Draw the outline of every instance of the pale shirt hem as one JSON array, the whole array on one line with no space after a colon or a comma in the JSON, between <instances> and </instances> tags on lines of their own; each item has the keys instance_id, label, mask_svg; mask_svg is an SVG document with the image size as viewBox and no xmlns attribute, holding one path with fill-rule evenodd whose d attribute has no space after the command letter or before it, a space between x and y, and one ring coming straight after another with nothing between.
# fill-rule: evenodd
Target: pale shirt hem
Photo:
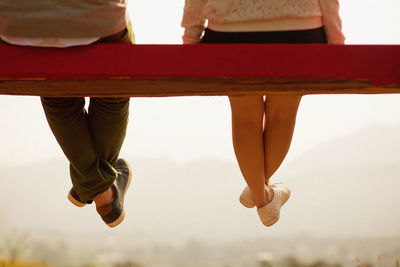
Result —
<instances>
[{"instance_id":1,"label":"pale shirt hem","mask_svg":"<svg viewBox=\"0 0 400 267\"><path fill-rule=\"evenodd\" d=\"M88 45L98 41L101 37L95 38L39 38L24 38L18 37L0 36L0 39L5 42L14 45L26 46L45 47L51 47L62 48L75 46Z\"/></svg>"},{"instance_id":2,"label":"pale shirt hem","mask_svg":"<svg viewBox=\"0 0 400 267\"><path fill-rule=\"evenodd\" d=\"M208 28L215 31L226 32L252 32L275 31L305 30L318 28L323 26L322 18L320 15L315 17L299 18L291 18L273 19L267 20L247 21L243 22L221 23L208 22Z\"/></svg>"}]
</instances>

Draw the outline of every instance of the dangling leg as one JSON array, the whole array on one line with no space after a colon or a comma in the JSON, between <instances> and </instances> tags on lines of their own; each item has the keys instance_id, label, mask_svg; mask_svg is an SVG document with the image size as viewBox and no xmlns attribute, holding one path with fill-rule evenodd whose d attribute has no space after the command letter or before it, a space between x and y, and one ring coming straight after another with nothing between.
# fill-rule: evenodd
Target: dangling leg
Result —
<instances>
[{"instance_id":1,"label":"dangling leg","mask_svg":"<svg viewBox=\"0 0 400 267\"><path fill-rule=\"evenodd\" d=\"M89 128L91 133L92 139L100 158L102 164L107 166L107 168L112 169L116 172L115 168L115 164L119 156L120 150L126 135L126 131L128 123L129 111L129 102L130 98L91 98L90 101L88 116ZM108 188L108 190L96 196L94 200L97 206L102 206L110 202L114 196L111 188Z\"/></svg>"},{"instance_id":2,"label":"dangling leg","mask_svg":"<svg viewBox=\"0 0 400 267\"><path fill-rule=\"evenodd\" d=\"M232 114L232 135L235 154L242 174L252 193L252 199L255 205L259 207L265 206L269 202L264 190L265 180L265 166L263 136L263 127L264 107L263 96L246 96L244 97L229 97Z\"/></svg>"},{"instance_id":3,"label":"dangling leg","mask_svg":"<svg viewBox=\"0 0 400 267\"><path fill-rule=\"evenodd\" d=\"M89 129L90 129L93 142L101 158L111 166L113 166L117 160L124 140L125 139L129 116L129 98L91 98L90 101L88 118L89 122Z\"/></svg>"},{"instance_id":4,"label":"dangling leg","mask_svg":"<svg viewBox=\"0 0 400 267\"><path fill-rule=\"evenodd\" d=\"M265 169L265 182L268 186L268 194L270 198L270 202L266 205L261 207L256 204L258 208L257 211L262 223L267 226L271 226L279 220L281 207L286 203L290 196L290 189L283 185L279 185L275 184L269 185L269 179L279 167L284 159L289 149L293 133L298 106L300 102L301 96L267 96L265 103L264 137Z\"/></svg>"},{"instance_id":5,"label":"dangling leg","mask_svg":"<svg viewBox=\"0 0 400 267\"><path fill-rule=\"evenodd\" d=\"M84 98L48 98L42 97L41 99L47 120L52 131L63 151L70 163L70 171L73 187L83 204L91 199L98 194L103 192L109 188L115 179L117 175L116 171L102 163L92 139L91 133L88 126L88 115L84 108Z\"/></svg>"},{"instance_id":6,"label":"dangling leg","mask_svg":"<svg viewBox=\"0 0 400 267\"><path fill-rule=\"evenodd\" d=\"M281 96L275 96L271 95L266 97L265 105L264 138L265 164L265 174L266 184L268 184L270 177L274 174L281 164L286 156L290 147L291 142L294 130L297 112L300 103L301 97L297 95Z\"/></svg>"}]
</instances>

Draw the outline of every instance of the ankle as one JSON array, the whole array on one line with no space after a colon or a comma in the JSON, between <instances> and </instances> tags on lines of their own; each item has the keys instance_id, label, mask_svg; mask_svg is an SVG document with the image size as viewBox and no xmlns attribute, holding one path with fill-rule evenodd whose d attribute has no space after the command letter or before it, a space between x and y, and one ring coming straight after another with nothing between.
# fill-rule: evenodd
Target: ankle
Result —
<instances>
[{"instance_id":1,"label":"ankle","mask_svg":"<svg viewBox=\"0 0 400 267\"><path fill-rule=\"evenodd\" d=\"M265 206L271 202L273 200L274 196L274 190L273 192L272 188L268 187L265 191L264 198L259 200L253 200L257 208L261 208Z\"/></svg>"},{"instance_id":2,"label":"ankle","mask_svg":"<svg viewBox=\"0 0 400 267\"><path fill-rule=\"evenodd\" d=\"M114 193L111 187L104 192L97 195L93 198L93 200L96 204L97 207L103 206L107 204L111 203L114 198Z\"/></svg>"},{"instance_id":3,"label":"ankle","mask_svg":"<svg viewBox=\"0 0 400 267\"><path fill-rule=\"evenodd\" d=\"M269 186L266 188L265 195L266 193L267 204L271 202L274 196L274 191Z\"/></svg>"},{"instance_id":4,"label":"ankle","mask_svg":"<svg viewBox=\"0 0 400 267\"><path fill-rule=\"evenodd\" d=\"M268 204L268 197L265 193L262 197L258 198L253 197L253 199L254 203L257 208L260 208Z\"/></svg>"}]
</instances>

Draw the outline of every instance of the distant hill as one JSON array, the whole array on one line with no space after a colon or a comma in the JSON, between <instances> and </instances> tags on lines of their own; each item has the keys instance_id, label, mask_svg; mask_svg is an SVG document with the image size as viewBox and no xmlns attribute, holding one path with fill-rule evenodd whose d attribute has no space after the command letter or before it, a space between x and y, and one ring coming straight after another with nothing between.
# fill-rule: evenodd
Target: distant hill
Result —
<instances>
[{"instance_id":1,"label":"distant hill","mask_svg":"<svg viewBox=\"0 0 400 267\"><path fill-rule=\"evenodd\" d=\"M255 209L249 210L239 205L238 198L244 184L236 162L227 162L214 159L204 159L185 164L178 164L165 158L153 159L140 159L128 158L134 169L134 180L126 201L127 216L125 222L117 229L107 230L95 212L93 205L79 209L69 204L66 195L70 187L67 162L64 158L35 165L15 167L0 166L2 172L0 201L8 205L0 205L0 225L3 229L12 228L51 233L66 234L71 236L92 235L113 240L117 237L132 239L134 243L169 242L179 243L191 238L208 241L238 240L256 237L262 238L297 235L303 233L325 237L340 236L379 236L400 234L400 200L398 192L400 185L400 128L379 125L370 127L353 135L342 137L315 147L294 161L287 162L273 180L287 183L292 189L292 197L282 211L281 219L276 226L266 229L259 221Z\"/></svg>"},{"instance_id":2,"label":"distant hill","mask_svg":"<svg viewBox=\"0 0 400 267\"><path fill-rule=\"evenodd\" d=\"M313 232L326 237L327 233L338 236L392 235L400 233L400 212L400 201L397 196L400 185L400 127L391 127L384 125L373 125L351 135L341 137L326 143L318 145L292 162L288 162L276 176L285 178L285 182L292 186L292 198L288 205L288 216L295 220L297 226L304 224L304 231L309 233Z\"/></svg>"},{"instance_id":3,"label":"distant hill","mask_svg":"<svg viewBox=\"0 0 400 267\"><path fill-rule=\"evenodd\" d=\"M325 168L341 168L349 166L354 166L367 164L372 165L400 165L400 126L394 127L382 124L376 124L363 129L353 134L339 137L329 142L323 143L309 149L310 150L299 157L294 161L289 163L292 169L296 169L296 173L300 172L307 172L318 167Z\"/></svg>"}]
</instances>

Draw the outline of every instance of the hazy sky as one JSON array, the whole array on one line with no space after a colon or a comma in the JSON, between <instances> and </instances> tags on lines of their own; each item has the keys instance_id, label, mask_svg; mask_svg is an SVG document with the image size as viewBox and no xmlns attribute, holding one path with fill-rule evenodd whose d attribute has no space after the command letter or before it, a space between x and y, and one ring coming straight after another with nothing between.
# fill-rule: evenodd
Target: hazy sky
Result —
<instances>
[{"instance_id":1,"label":"hazy sky","mask_svg":"<svg viewBox=\"0 0 400 267\"><path fill-rule=\"evenodd\" d=\"M207 157L213 157L234 160L231 142L229 105L226 97L179 97L175 98L151 98L131 99L131 119L127 138L121 155L153 157L167 156L173 160L184 161ZM292 147L289 157L295 157L311 147L321 142L356 131L370 124L383 124L400 125L400 95L363 96L359 95L336 95L334 96L310 96L304 97L299 111L296 129ZM0 121L1 129L0 164L22 164L41 161L51 158L63 156L46 123L38 97L22 97L0 96ZM367 0L343 0L341 4L341 13L348 44L400 44L400 1L396 0L371 1ZM181 43L182 30L180 24L184 0L147 0L145 1L131 1L130 10L133 20L133 25L138 44L149 43Z\"/></svg>"}]
</instances>

